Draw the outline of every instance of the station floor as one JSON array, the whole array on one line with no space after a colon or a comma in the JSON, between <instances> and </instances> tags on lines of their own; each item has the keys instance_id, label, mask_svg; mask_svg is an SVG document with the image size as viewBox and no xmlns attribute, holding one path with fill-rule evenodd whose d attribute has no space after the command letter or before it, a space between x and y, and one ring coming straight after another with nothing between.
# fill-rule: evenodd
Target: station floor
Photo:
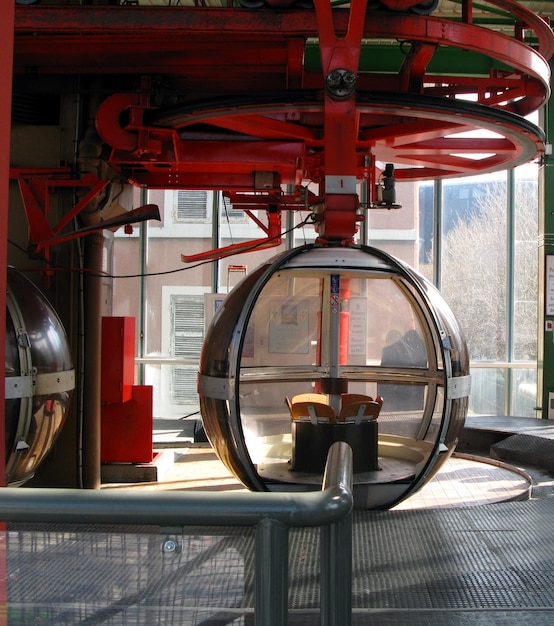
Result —
<instances>
[{"instance_id":1,"label":"station floor","mask_svg":"<svg viewBox=\"0 0 554 626\"><path fill-rule=\"evenodd\" d=\"M538 626L554 624L554 471L550 446L554 446L554 424L542 420L469 418L457 453L429 484L399 507L389 511L355 511L353 523L352 626L487 625L519 626L529 621ZM220 626L253 624L253 534L243 529L187 529L177 534L169 529L134 529L74 526L9 525L6 535L7 624L74 624ZM192 444L165 436L164 445L157 439L165 466L158 483L141 483L140 489L164 489L224 491L243 489L216 459L208 445ZM289 592L289 625L294 626L320 625L319 600L318 530L294 529L290 537ZM131 489L137 485L109 483L103 489ZM168 539L177 549L167 551Z\"/></svg>"},{"instance_id":2,"label":"station floor","mask_svg":"<svg viewBox=\"0 0 554 626\"><path fill-rule=\"evenodd\" d=\"M459 448L435 477L417 493L396 507L395 510L448 507L475 506L513 500L523 500L528 498L533 487L544 489L554 480L532 464L524 463L520 466L489 457L487 446L491 446L490 433L495 433L494 443L501 433L515 434L539 432L548 436L552 435L554 447L554 427L534 419L492 416L467 419L465 433ZM155 425L154 440L159 452L159 481L155 483L141 483L141 489L180 489L240 490L242 486L217 458L209 444L192 443L191 427L182 421L168 420L158 420ZM103 486L108 489L126 489L128 485L117 482Z\"/></svg>"},{"instance_id":3,"label":"station floor","mask_svg":"<svg viewBox=\"0 0 554 626\"><path fill-rule=\"evenodd\" d=\"M475 506L511 500L523 500L529 497L533 482L530 474L522 469L491 459L484 459L474 455L455 453L432 481L426 485L417 493L396 507L396 510L446 507ZM159 490L163 489L182 490L236 491L245 489L218 459L209 444L191 444L187 448L166 448L161 451L163 458L158 461L160 478L157 482L142 482L137 485L144 490ZM136 488L136 483L116 482L104 484L103 489L118 490Z\"/></svg>"}]
</instances>

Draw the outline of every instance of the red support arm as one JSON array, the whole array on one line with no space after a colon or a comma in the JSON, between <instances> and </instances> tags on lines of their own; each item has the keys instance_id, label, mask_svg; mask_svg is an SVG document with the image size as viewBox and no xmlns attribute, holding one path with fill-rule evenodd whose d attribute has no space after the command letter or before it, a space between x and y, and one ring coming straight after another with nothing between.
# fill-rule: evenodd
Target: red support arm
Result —
<instances>
[{"instance_id":1,"label":"red support arm","mask_svg":"<svg viewBox=\"0 0 554 626\"><path fill-rule=\"evenodd\" d=\"M327 240L351 240L357 229L359 200L356 192L357 146L359 127L359 113L357 112L355 90L367 4L367 0L355 0L351 3L347 31L345 37L337 37L334 27L332 9L329 0L315 0L322 64L326 88L324 120L325 154L325 206L318 229L321 237Z\"/></svg>"},{"instance_id":2,"label":"red support arm","mask_svg":"<svg viewBox=\"0 0 554 626\"><path fill-rule=\"evenodd\" d=\"M223 247L192 255L181 255L181 260L186 263L220 259L240 253L244 253L278 246L282 243L281 230L281 211L268 211L268 227L263 229L267 232L268 237L238 243Z\"/></svg>"}]
</instances>

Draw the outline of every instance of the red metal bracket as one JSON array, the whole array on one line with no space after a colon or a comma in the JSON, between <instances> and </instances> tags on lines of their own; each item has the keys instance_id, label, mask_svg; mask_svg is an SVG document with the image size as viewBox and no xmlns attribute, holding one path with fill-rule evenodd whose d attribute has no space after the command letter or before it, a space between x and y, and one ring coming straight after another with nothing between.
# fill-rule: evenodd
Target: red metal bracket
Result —
<instances>
[{"instance_id":1,"label":"red metal bracket","mask_svg":"<svg viewBox=\"0 0 554 626\"><path fill-rule=\"evenodd\" d=\"M29 248L37 253L41 253L48 261L50 257L50 248L55 245L115 226L144 221L148 219L161 219L157 205L147 205L107 220L63 234L62 230L93 200L104 190L111 181L99 179L89 173L78 179L71 178L70 168L46 169L34 169L12 168L9 177L18 181L29 226ZM50 211L50 195L53 190L60 187L81 188L91 188L54 226L50 226L48 219Z\"/></svg>"},{"instance_id":2,"label":"red metal bracket","mask_svg":"<svg viewBox=\"0 0 554 626\"><path fill-rule=\"evenodd\" d=\"M12 168L10 172L10 178L17 180L20 190L29 226L30 247L37 251L44 250L45 256L49 259L49 248L61 239L60 232L77 215L109 184L110 180L100 180L91 174L86 174L78 179L72 178L69 168L47 169L34 169ZM50 195L53 189L62 187L79 188L91 188L69 212L64 215L53 227L49 224L48 219L50 212ZM67 240L69 236L65 236L63 240Z\"/></svg>"},{"instance_id":3,"label":"red metal bracket","mask_svg":"<svg viewBox=\"0 0 554 626\"><path fill-rule=\"evenodd\" d=\"M164 153L164 141L168 139L171 141L174 134L173 130L155 129L146 127L144 123L144 111L150 108L150 93L141 90L141 93L133 94L124 93L111 95L100 104L96 116L96 128L102 138L108 139L112 148L128 152L134 157L155 160ZM148 77L142 77L141 82L142 89L146 90L150 89L150 82ZM121 125L120 118L124 113L128 116L128 122L123 129Z\"/></svg>"},{"instance_id":4,"label":"red metal bracket","mask_svg":"<svg viewBox=\"0 0 554 626\"><path fill-rule=\"evenodd\" d=\"M193 255L181 255L181 260L187 263L219 259L234 255L235 254L242 253L279 246L282 242L281 231L281 214L280 210L268 211L268 226L266 227L253 215L247 210L247 214L266 232L267 237L243 242L211 250Z\"/></svg>"}]
</instances>

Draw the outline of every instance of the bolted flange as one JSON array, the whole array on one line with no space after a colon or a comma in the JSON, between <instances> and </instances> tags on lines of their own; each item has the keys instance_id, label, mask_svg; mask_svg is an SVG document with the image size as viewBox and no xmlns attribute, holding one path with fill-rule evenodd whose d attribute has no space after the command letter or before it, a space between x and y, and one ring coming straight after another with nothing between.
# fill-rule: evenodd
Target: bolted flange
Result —
<instances>
[{"instance_id":1,"label":"bolted flange","mask_svg":"<svg viewBox=\"0 0 554 626\"><path fill-rule=\"evenodd\" d=\"M356 74L350 70L338 68L333 70L327 75L326 82L326 86L329 93L332 97L339 98L345 98L352 94L355 88L357 80Z\"/></svg>"}]
</instances>

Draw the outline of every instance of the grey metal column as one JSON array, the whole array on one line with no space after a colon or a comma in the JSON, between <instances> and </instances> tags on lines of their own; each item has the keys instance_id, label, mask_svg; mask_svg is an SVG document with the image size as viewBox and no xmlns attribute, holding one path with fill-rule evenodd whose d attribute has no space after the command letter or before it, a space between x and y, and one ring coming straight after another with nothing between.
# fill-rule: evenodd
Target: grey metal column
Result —
<instances>
[{"instance_id":1,"label":"grey metal column","mask_svg":"<svg viewBox=\"0 0 554 626\"><path fill-rule=\"evenodd\" d=\"M434 180L433 221L433 248L432 252L433 264L433 283L440 291L441 287L442 250L443 199L442 197L443 189L442 180Z\"/></svg>"},{"instance_id":2,"label":"grey metal column","mask_svg":"<svg viewBox=\"0 0 554 626\"><path fill-rule=\"evenodd\" d=\"M320 527L320 600L321 626L351 626L352 600L352 508L347 515L330 524ZM329 454L322 489L330 488L333 480L350 493L353 488L353 475L351 470L352 458L352 450L346 446L339 446L335 443L332 447ZM342 476L333 476L329 470L333 465L343 469Z\"/></svg>"},{"instance_id":3,"label":"grey metal column","mask_svg":"<svg viewBox=\"0 0 554 626\"><path fill-rule=\"evenodd\" d=\"M320 552L320 592L321 626L351 626L352 593L352 512L347 517L333 524L321 527L320 534L321 547Z\"/></svg>"},{"instance_id":4,"label":"grey metal column","mask_svg":"<svg viewBox=\"0 0 554 626\"><path fill-rule=\"evenodd\" d=\"M216 249L221 246L220 223L220 192L214 190L212 198L212 242L211 240L212 249ZM212 263L212 278L211 293L219 293L220 269L220 260L217 260Z\"/></svg>"},{"instance_id":5,"label":"grey metal column","mask_svg":"<svg viewBox=\"0 0 554 626\"><path fill-rule=\"evenodd\" d=\"M147 279L145 275L148 271L148 262L149 232L148 222L146 221L139 224L139 263L140 269L139 290L138 333L138 348L136 356L142 358L146 356L147 352L146 346L148 339L148 333L147 322L148 316L147 311L148 307L147 300ZM145 383L145 365L141 362L138 367L138 379L137 384L142 385ZM144 188L140 190L140 202L143 206L148 203L148 191Z\"/></svg>"},{"instance_id":6,"label":"grey metal column","mask_svg":"<svg viewBox=\"0 0 554 626\"><path fill-rule=\"evenodd\" d=\"M516 188L515 171L512 167L507 173L506 208L507 222L506 226L507 230L506 285L506 359L508 363L512 363L514 359L515 312L515 299L516 295L515 282L516 227L515 223L516 199ZM514 379L512 367L507 367L505 371L504 404L504 415L513 415L513 397L512 388Z\"/></svg>"},{"instance_id":7,"label":"grey metal column","mask_svg":"<svg viewBox=\"0 0 554 626\"><path fill-rule=\"evenodd\" d=\"M259 523L256 528L255 590L255 626L286 626L288 619L288 528L277 520L266 518Z\"/></svg>"},{"instance_id":8,"label":"grey metal column","mask_svg":"<svg viewBox=\"0 0 554 626\"><path fill-rule=\"evenodd\" d=\"M340 329L341 317L340 313L341 303L340 286L341 282L341 278L340 274L331 274L329 283L329 290L328 301L330 325L328 338L329 342L329 349L328 353L329 363L329 377L332 379L338 379L340 375ZM333 392L329 398L329 403L338 415L340 411L341 403L341 396L337 393ZM324 302L323 306L326 306Z\"/></svg>"},{"instance_id":9,"label":"grey metal column","mask_svg":"<svg viewBox=\"0 0 554 626\"><path fill-rule=\"evenodd\" d=\"M85 245L85 263L92 271L85 279L85 342L84 415L82 433L82 449L83 453L82 468L82 483L84 488L93 489L99 489L101 481L101 400L100 396L101 378L100 366L101 356L101 307L102 281L101 277L104 240L102 233L86 236Z\"/></svg>"}]
</instances>

